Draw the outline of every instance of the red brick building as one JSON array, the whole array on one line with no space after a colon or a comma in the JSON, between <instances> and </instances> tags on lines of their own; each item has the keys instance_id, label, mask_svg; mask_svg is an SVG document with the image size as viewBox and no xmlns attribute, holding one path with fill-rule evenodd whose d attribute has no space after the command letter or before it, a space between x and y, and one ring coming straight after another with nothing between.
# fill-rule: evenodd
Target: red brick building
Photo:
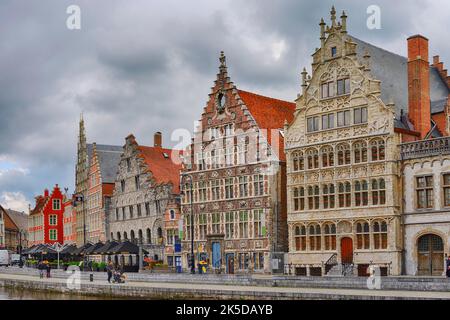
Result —
<instances>
[{"instance_id":1,"label":"red brick building","mask_svg":"<svg viewBox=\"0 0 450 320\"><path fill-rule=\"evenodd\" d=\"M28 221L29 246L45 243L46 244L53 244L57 242L62 244L64 235L63 228L64 202L64 196L57 184L50 194L48 189L45 189L44 194L36 197L36 203L34 209L31 209Z\"/></svg>"},{"instance_id":2,"label":"red brick building","mask_svg":"<svg viewBox=\"0 0 450 320\"><path fill-rule=\"evenodd\" d=\"M283 129L286 122L292 121L296 104L237 89L229 77L224 54L221 53L219 71L206 106L203 110L199 127L195 129L193 142L186 153L182 184L184 196L181 203L184 228L182 246L184 267L188 270L191 260L191 220L194 228L194 248L195 268L200 261L206 261L214 270L229 273L240 273L257 272L261 273L282 272L283 254L287 249L286 170ZM193 194L193 219L191 219L190 199ZM189 178L192 178L193 190L191 188Z\"/></svg>"}]
</instances>

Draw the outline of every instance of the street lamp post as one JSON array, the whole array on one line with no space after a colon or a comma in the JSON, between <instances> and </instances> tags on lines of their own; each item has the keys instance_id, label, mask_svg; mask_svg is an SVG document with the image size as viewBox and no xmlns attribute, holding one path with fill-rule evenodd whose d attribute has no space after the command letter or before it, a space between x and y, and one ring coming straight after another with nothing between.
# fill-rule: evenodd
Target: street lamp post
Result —
<instances>
[{"instance_id":1,"label":"street lamp post","mask_svg":"<svg viewBox=\"0 0 450 320\"><path fill-rule=\"evenodd\" d=\"M80 201L82 205L83 219L83 244L85 247L86 243L86 210L85 205L86 205L85 201L85 197L83 193L82 193L75 195L75 204L80 203ZM86 255L83 255L83 269L87 268L86 267Z\"/></svg>"},{"instance_id":2,"label":"street lamp post","mask_svg":"<svg viewBox=\"0 0 450 320\"><path fill-rule=\"evenodd\" d=\"M183 174L181 179L181 183L183 187L185 184L184 180L188 179L189 181L190 195L190 220L191 246L191 273L195 275L195 267L194 246L194 230L193 203L193 180L191 175Z\"/></svg>"}]
</instances>

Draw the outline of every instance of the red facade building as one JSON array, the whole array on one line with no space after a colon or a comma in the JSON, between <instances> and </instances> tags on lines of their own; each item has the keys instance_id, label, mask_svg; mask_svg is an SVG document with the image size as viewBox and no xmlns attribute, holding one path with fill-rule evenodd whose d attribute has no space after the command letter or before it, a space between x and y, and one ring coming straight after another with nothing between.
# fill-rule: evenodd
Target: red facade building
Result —
<instances>
[{"instance_id":1,"label":"red facade building","mask_svg":"<svg viewBox=\"0 0 450 320\"><path fill-rule=\"evenodd\" d=\"M28 220L29 246L46 243L45 244L63 243L63 232L64 196L57 184L50 194L46 188L43 195L36 196L36 203L34 209L31 210Z\"/></svg>"}]
</instances>

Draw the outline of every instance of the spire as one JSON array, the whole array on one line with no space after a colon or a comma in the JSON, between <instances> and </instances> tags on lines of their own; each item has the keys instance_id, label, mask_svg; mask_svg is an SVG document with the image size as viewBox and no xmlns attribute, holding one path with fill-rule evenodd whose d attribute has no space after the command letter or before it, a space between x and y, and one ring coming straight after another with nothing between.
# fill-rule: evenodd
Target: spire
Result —
<instances>
[{"instance_id":1,"label":"spire","mask_svg":"<svg viewBox=\"0 0 450 320\"><path fill-rule=\"evenodd\" d=\"M333 4L331 11L330 10L331 17L332 27L335 27L336 25L336 11L334 6Z\"/></svg>"},{"instance_id":2,"label":"spire","mask_svg":"<svg viewBox=\"0 0 450 320\"><path fill-rule=\"evenodd\" d=\"M323 18L321 18L321 20L319 24L320 28L320 39L323 47L323 44L325 40L325 25L326 25Z\"/></svg>"},{"instance_id":3,"label":"spire","mask_svg":"<svg viewBox=\"0 0 450 320\"><path fill-rule=\"evenodd\" d=\"M302 94L304 94L306 90L307 86L307 73L306 68L303 68L303 71L301 72L302 78L302 86L301 84L302 90Z\"/></svg>"},{"instance_id":4,"label":"spire","mask_svg":"<svg viewBox=\"0 0 450 320\"><path fill-rule=\"evenodd\" d=\"M341 17L342 26L342 30L341 30L343 33L347 33L347 16L345 12L346 11L343 11Z\"/></svg>"}]
</instances>

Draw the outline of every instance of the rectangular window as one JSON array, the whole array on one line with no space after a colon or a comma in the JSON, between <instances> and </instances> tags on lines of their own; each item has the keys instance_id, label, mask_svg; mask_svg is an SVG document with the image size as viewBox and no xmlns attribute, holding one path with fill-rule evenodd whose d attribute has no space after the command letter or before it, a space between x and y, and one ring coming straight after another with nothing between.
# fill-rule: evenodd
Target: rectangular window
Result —
<instances>
[{"instance_id":1,"label":"rectangular window","mask_svg":"<svg viewBox=\"0 0 450 320\"><path fill-rule=\"evenodd\" d=\"M307 119L307 131L310 132L318 131L319 129L319 117L311 117Z\"/></svg>"},{"instance_id":2,"label":"rectangular window","mask_svg":"<svg viewBox=\"0 0 450 320\"><path fill-rule=\"evenodd\" d=\"M263 231L262 220L264 212L263 209L255 209L257 210L253 210L253 237L256 238L261 238L263 235Z\"/></svg>"},{"instance_id":3,"label":"rectangular window","mask_svg":"<svg viewBox=\"0 0 450 320\"><path fill-rule=\"evenodd\" d=\"M417 177L416 180L417 207L417 208L422 209L426 209L433 208L433 202L434 198L433 189L433 177L431 176L426 176L422 177Z\"/></svg>"},{"instance_id":4,"label":"rectangular window","mask_svg":"<svg viewBox=\"0 0 450 320\"><path fill-rule=\"evenodd\" d=\"M327 83L323 83L321 86L321 97L322 99L332 97L335 95L334 92L334 82L329 82Z\"/></svg>"},{"instance_id":5,"label":"rectangular window","mask_svg":"<svg viewBox=\"0 0 450 320\"><path fill-rule=\"evenodd\" d=\"M199 224L198 222L199 228L199 238L200 240L204 240L206 239L207 231L207 215L205 214L199 214Z\"/></svg>"},{"instance_id":6,"label":"rectangular window","mask_svg":"<svg viewBox=\"0 0 450 320\"><path fill-rule=\"evenodd\" d=\"M53 199L53 210L60 210L61 208L61 200L59 199Z\"/></svg>"},{"instance_id":7,"label":"rectangular window","mask_svg":"<svg viewBox=\"0 0 450 320\"><path fill-rule=\"evenodd\" d=\"M325 115L322 115L322 130L330 129L334 128L334 114L329 114Z\"/></svg>"},{"instance_id":8,"label":"rectangular window","mask_svg":"<svg viewBox=\"0 0 450 320\"><path fill-rule=\"evenodd\" d=\"M350 92L350 79L348 78L344 79L341 79L337 81L337 95L342 95L351 93Z\"/></svg>"},{"instance_id":9,"label":"rectangular window","mask_svg":"<svg viewBox=\"0 0 450 320\"><path fill-rule=\"evenodd\" d=\"M248 238L248 211L240 211L239 214L239 237L242 239Z\"/></svg>"},{"instance_id":10,"label":"rectangular window","mask_svg":"<svg viewBox=\"0 0 450 320\"><path fill-rule=\"evenodd\" d=\"M254 196L260 196L264 195L264 176L262 175L254 175L253 178L253 182Z\"/></svg>"},{"instance_id":11,"label":"rectangular window","mask_svg":"<svg viewBox=\"0 0 450 320\"><path fill-rule=\"evenodd\" d=\"M450 206L450 174L444 174L443 179L444 197L444 206Z\"/></svg>"},{"instance_id":12,"label":"rectangular window","mask_svg":"<svg viewBox=\"0 0 450 320\"><path fill-rule=\"evenodd\" d=\"M331 56L334 57L337 55L337 48L336 47L332 47L331 50Z\"/></svg>"},{"instance_id":13,"label":"rectangular window","mask_svg":"<svg viewBox=\"0 0 450 320\"><path fill-rule=\"evenodd\" d=\"M233 199L234 197L234 191L233 178L229 178L225 179L225 198L228 199Z\"/></svg>"},{"instance_id":14,"label":"rectangular window","mask_svg":"<svg viewBox=\"0 0 450 320\"><path fill-rule=\"evenodd\" d=\"M212 179L211 184L212 200L220 200L220 180L213 180Z\"/></svg>"},{"instance_id":15,"label":"rectangular window","mask_svg":"<svg viewBox=\"0 0 450 320\"><path fill-rule=\"evenodd\" d=\"M234 133L234 129L233 124L227 124L229 125L225 125L224 129L225 133L225 136L228 137L232 136Z\"/></svg>"},{"instance_id":16,"label":"rectangular window","mask_svg":"<svg viewBox=\"0 0 450 320\"><path fill-rule=\"evenodd\" d=\"M246 176L243 176L239 177L239 194L241 198L244 197L248 197L248 177Z\"/></svg>"},{"instance_id":17,"label":"rectangular window","mask_svg":"<svg viewBox=\"0 0 450 320\"><path fill-rule=\"evenodd\" d=\"M49 225L54 226L58 225L57 224L57 215L49 215Z\"/></svg>"},{"instance_id":18,"label":"rectangular window","mask_svg":"<svg viewBox=\"0 0 450 320\"><path fill-rule=\"evenodd\" d=\"M49 232L49 239L52 241L56 241L57 239L57 230L55 229L50 229Z\"/></svg>"},{"instance_id":19,"label":"rectangular window","mask_svg":"<svg viewBox=\"0 0 450 320\"><path fill-rule=\"evenodd\" d=\"M150 206L149 202L146 202L145 205L145 209L147 217L149 214L150 216Z\"/></svg>"},{"instance_id":20,"label":"rectangular window","mask_svg":"<svg viewBox=\"0 0 450 320\"><path fill-rule=\"evenodd\" d=\"M125 192L125 180L121 180L121 192Z\"/></svg>"},{"instance_id":21,"label":"rectangular window","mask_svg":"<svg viewBox=\"0 0 450 320\"><path fill-rule=\"evenodd\" d=\"M354 123L356 124L367 123L367 107L360 107L362 108L358 108L354 109Z\"/></svg>"},{"instance_id":22,"label":"rectangular window","mask_svg":"<svg viewBox=\"0 0 450 320\"><path fill-rule=\"evenodd\" d=\"M346 126L350 125L350 111L348 110L346 111L344 111L338 112L337 122L337 126L340 127Z\"/></svg>"},{"instance_id":23,"label":"rectangular window","mask_svg":"<svg viewBox=\"0 0 450 320\"><path fill-rule=\"evenodd\" d=\"M230 239L232 239L234 236L234 212L226 212L225 215L225 238Z\"/></svg>"},{"instance_id":24,"label":"rectangular window","mask_svg":"<svg viewBox=\"0 0 450 320\"><path fill-rule=\"evenodd\" d=\"M202 202L207 200L207 183L205 181L201 181L199 182L198 183L198 189L199 197L199 201Z\"/></svg>"},{"instance_id":25,"label":"rectangular window","mask_svg":"<svg viewBox=\"0 0 450 320\"><path fill-rule=\"evenodd\" d=\"M212 233L215 234L220 234L220 228L221 220L220 213L213 213L211 217L212 219Z\"/></svg>"}]
</instances>

